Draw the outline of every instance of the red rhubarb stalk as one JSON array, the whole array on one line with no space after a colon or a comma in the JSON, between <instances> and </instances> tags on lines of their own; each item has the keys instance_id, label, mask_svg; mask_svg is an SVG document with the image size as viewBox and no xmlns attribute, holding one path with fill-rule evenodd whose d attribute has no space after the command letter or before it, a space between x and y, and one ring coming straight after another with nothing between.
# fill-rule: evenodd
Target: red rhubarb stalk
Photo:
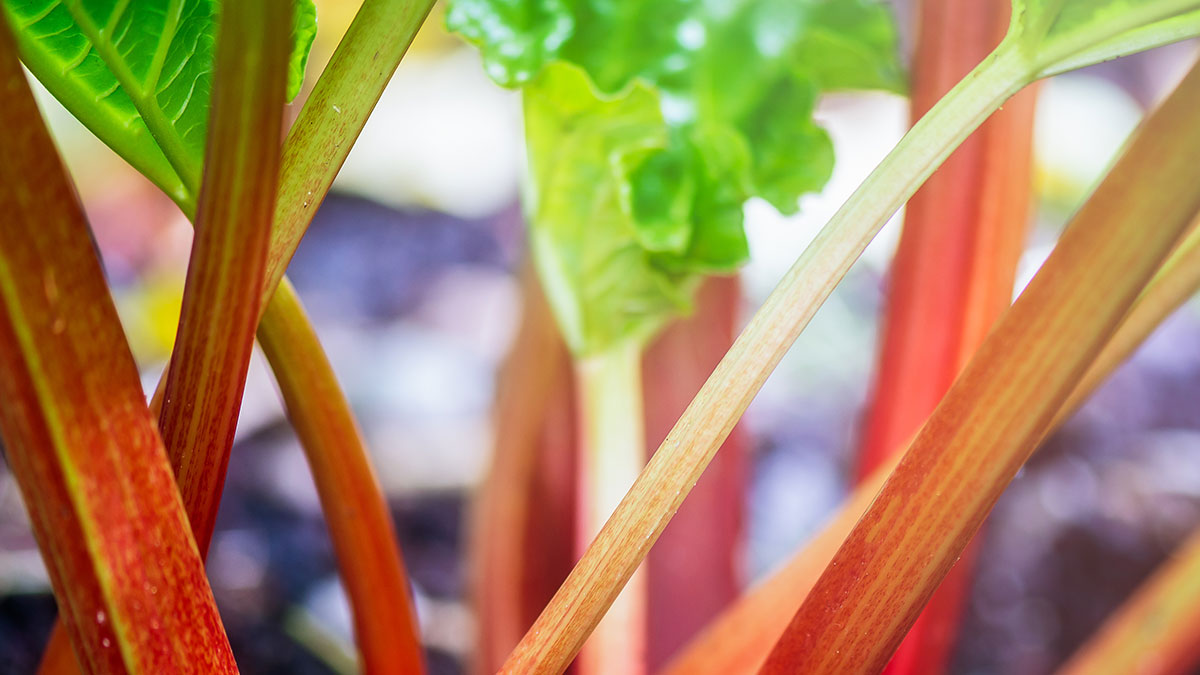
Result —
<instances>
[{"instance_id":1,"label":"red rhubarb stalk","mask_svg":"<svg viewBox=\"0 0 1200 675\"><path fill-rule=\"evenodd\" d=\"M649 585L649 614L648 663L656 670L688 640L740 594L739 553L742 547L746 462L746 438L739 425L732 432L709 467L651 551L648 559ZM643 358L647 447L657 448L734 340L741 295L737 277L716 277L706 280L697 294L695 314L672 323L651 345Z\"/></svg>"},{"instance_id":2,"label":"red rhubarb stalk","mask_svg":"<svg viewBox=\"0 0 1200 675\"><path fill-rule=\"evenodd\" d=\"M168 370L159 427L174 468L200 550L205 553L210 542L236 426L259 313L260 297L279 171L282 113L290 37L277 27L290 25L291 3L286 0L271 0L253 3L232 3L222 9L218 34L215 73L206 152L192 247L176 343Z\"/></svg>"},{"instance_id":3,"label":"red rhubarb stalk","mask_svg":"<svg viewBox=\"0 0 1200 675\"><path fill-rule=\"evenodd\" d=\"M91 673L237 673L236 668L162 444L144 400L137 370L121 329L80 205L34 102L7 26L0 18L0 155L0 261L0 422L10 465L21 489L74 652Z\"/></svg>"},{"instance_id":4,"label":"red rhubarb stalk","mask_svg":"<svg viewBox=\"0 0 1200 675\"><path fill-rule=\"evenodd\" d=\"M1016 269L1027 231L1032 165L1031 149L1034 89L1030 88L1014 97L965 142L908 202L900 243L891 270L879 369L857 468L859 478L869 476L887 456L906 447L905 443L926 419L1011 300ZM919 4L919 37L913 66L912 119L919 119L1002 39L1008 27L1008 3L976 3L959 0L925 0ZM887 668L892 675L937 675L947 666L969 585L976 550L972 545L944 581Z\"/></svg>"},{"instance_id":5,"label":"red rhubarb stalk","mask_svg":"<svg viewBox=\"0 0 1200 675\"><path fill-rule=\"evenodd\" d=\"M573 392L569 356L531 266L521 274L521 323L498 377L493 418L495 427L492 463L472 510L471 554L473 573L472 591L479 618L479 640L473 672L494 673L571 568L574 505L570 488L574 472L575 442Z\"/></svg>"}]
</instances>

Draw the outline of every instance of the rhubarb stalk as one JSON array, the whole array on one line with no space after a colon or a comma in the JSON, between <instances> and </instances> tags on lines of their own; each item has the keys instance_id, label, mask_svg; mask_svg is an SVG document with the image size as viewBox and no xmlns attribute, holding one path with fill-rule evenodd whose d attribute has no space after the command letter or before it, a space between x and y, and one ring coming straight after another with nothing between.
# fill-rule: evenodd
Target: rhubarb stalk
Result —
<instances>
[{"instance_id":1,"label":"rhubarb stalk","mask_svg":"<svg viewBox=\"0 0 1200 675\"><path fill-rule=\"evenodd\" d=\"M871 475L888 454L901 450L940 400L1001 313L1010 305L1017 265L1028 229L1032 162L1031 151L1034 91L1031 87L1016 96L972 135L908 202L899 246L891 268L880 361L857 468L859 477ZM920 4L911 106L913 119L919 118L1002 39L1009 23L1006 3L971 3L958 0L926 0ZM944 581L887 668L894 675L935 675L945 670L968 591L976 550L972 545Z\"/></svg>"},{"instance_id":2,"label":"rhubarb stalk","mask_svg":"<svg viewBox=\"0 0 1200 675\"><path fill-rule=\"evenodd\" d=\"M583 551L611 514L637 476L645 461L641 371L641 344L632 341L616 344L606 351L576 360L575 372L580 406L580 456L579 467L580 521L577 528L579 551ZM645 672L647 591L645 573L644 569L635 573L581 652L579 660L580 672L585 675L619 672L634 675Z\"/></svg>"}]
</instances>

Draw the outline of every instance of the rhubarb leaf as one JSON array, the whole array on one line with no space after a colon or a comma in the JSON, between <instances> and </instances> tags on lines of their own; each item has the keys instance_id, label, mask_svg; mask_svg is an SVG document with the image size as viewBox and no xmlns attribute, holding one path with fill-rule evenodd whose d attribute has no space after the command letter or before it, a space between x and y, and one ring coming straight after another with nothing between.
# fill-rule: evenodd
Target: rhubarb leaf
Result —
<instances>
[{"instance_id":1,"label":"rhubarb leaf","mask_svg":"<svg viewBox=\"0 0 1200 675\"><path fill-rule=\"evenodd\" d=\"M525 205L532 219L531 242L548 297L569 346L577 353L586 353L630 336L648 336L665 317L687 306L687 296L680 288L682 277L655 268L641 244L632 219L620 206L624 153L636 154L667 143L666 132L654 93L639 84L623 96L609 100L598 99L581 69L561 62L545 69L536 82L525 90L526 133L531 159L531 179ZM642 234L651 239L667 235Z\"/></svg>"},{"instance_id":2,"label":"rhubarb leaf","mask_svg":"<svg viewBox=\"0 0 1200 675\"><path fill-rule=\"evenodd\" d=\"M194 204L203 158L213 66L216 1L209 0L1 0L2 7L15 32L22 59L38 79L65 107L97 136L181 204ZM305 63L315 34L315 9L312 0L296 0L289 73L289 99L299 91Z\"/></svg>"},{"instance_id":3,"label":"rhubarb leaf","mask_svg":"<svg viewBox=\"0 0 1200 675\"><path fill-rule=\"evenodd\" d=\"M903 89L894 28L886 7L870 0L677 0L606 2L595 0L454 0L447 9L447 24L481 48L487 72L502 86L525 86L532 200L527 200L535 251L551 303L575 354L592 353L622 339L644 340L666 320L690 307L692 290L702 274L733 272L749 255L741 215L747 199L761 197L786 214L796 212L800 196L820 189L829 178L834 156L828 135L812 120L814 105L823 91L854 88ZM616 115L620 120L588 119Z\"/></svg>"}]
</instances>

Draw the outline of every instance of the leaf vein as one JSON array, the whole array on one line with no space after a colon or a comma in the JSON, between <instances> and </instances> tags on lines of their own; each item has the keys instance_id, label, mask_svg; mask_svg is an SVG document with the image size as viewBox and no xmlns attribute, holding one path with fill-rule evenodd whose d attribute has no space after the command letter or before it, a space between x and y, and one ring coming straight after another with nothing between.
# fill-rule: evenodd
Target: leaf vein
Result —
<instances>
[{"instance_id":1,"label":"leaf vein","mask_svg":"<svg viewBox=\"0 0 1200 675\"><path fill-rule=\"evenodd\" d=\"M180 17L182 13L183 5L182 0L171 0L165 12L162 32L147 75L146 84L147 89L158 92L162 90L158 85L169 50L177 35ZM171 81L178 75L178 71L172 76Z\"/></svg>"},{"instance_id":2,"label":"leaf vein","mask_svg":"<svg viewBox=\"0 0 1200 675\"><path fill-rule=\"evenodd\" d=\"M116 5L106 24L102 30L102 34L112 34L120 20L123 17L129 6L131 0L118 0ZM119 42L118 39L113 41Z\"/></svg>"},{"instance_id":3,"label":"leaf vein","mask_svg":"<svg viewBox=\"0 0 1200 675\"><path fill-rule=\"evenodd\" d=\"M29 17L20 27L23 30L28 28L41 21L51 14L58 6L62 4L62 0L54 0L46 6L41 13Z\"/></svg>"},{"instance_id":4,"label":"leaf vein","mask_svg":"<svg viewBox=\"0 0 1200 675\"><path fill-rule=\"evenodd\" d=\"M172 125L177 124L187 110L192 100L197 83L206 75L211 71L202 71L195 76L187 94L179 110L172 119Z\"/></svg>"}]
</instances>

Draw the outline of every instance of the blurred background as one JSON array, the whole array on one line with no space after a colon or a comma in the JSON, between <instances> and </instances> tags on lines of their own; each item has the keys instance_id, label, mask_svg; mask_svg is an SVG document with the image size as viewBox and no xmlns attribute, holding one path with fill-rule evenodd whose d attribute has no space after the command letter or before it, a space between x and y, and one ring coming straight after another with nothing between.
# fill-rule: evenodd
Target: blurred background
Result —
<instances>
[{"instance_id":1,"label":"blurred background","mask_svg":"<svg viewBox=\"0 0 1200 675\"><path fill-rule=\"evenodd\" d=\"M519 272L524 248L518 189L523 161L518 98L487 80L475 51L444 31L439 7L418 36L313 223L289 270L359 417L391 505L414 584L431 671L462 673L475 645L475 624L467 593L465 518L469 499L486 473L492 441L491 411L496 374L520 320ZM1194 302L1180 310L1034 458L1004 495L991 517L953 669L957 673L1044 673L1061 663L1200 520L1200 307ZM354 673L350 617L307 464L285 419L269 372L257 357L251 371L208 570L243 673ZM851 456L868 390L887 269L899 233L893 221L852 270L751 406L744 424L751 440L740 573L747 585L802 545L847 493ZM41 98L92 222L121 315L148 388L152 388L172 348L191 236L191 228L173 205L45 96ZM1036 128L1037 223L1022 264L1022 284L1034 274L1062 227L1146 110L1176 82L1197 55L1195 44L1181 44L1053 79L1040 92ZM763 202L746 206L753 261L743 272L743 316L748 317L819 228L900 136L908 123L907 101L894 95L843 95L825 98L817 115L834 138L838 158L834 176L823 193L804 199L799 217L783 218ZM0 674L33 672L56 613L16 484L0 463ZM358 7L348 0L320 0L318 40L307 72L310 87ZM892 3L901 27L912 26L909 2Z\"/></svg>"}]
</instances>

